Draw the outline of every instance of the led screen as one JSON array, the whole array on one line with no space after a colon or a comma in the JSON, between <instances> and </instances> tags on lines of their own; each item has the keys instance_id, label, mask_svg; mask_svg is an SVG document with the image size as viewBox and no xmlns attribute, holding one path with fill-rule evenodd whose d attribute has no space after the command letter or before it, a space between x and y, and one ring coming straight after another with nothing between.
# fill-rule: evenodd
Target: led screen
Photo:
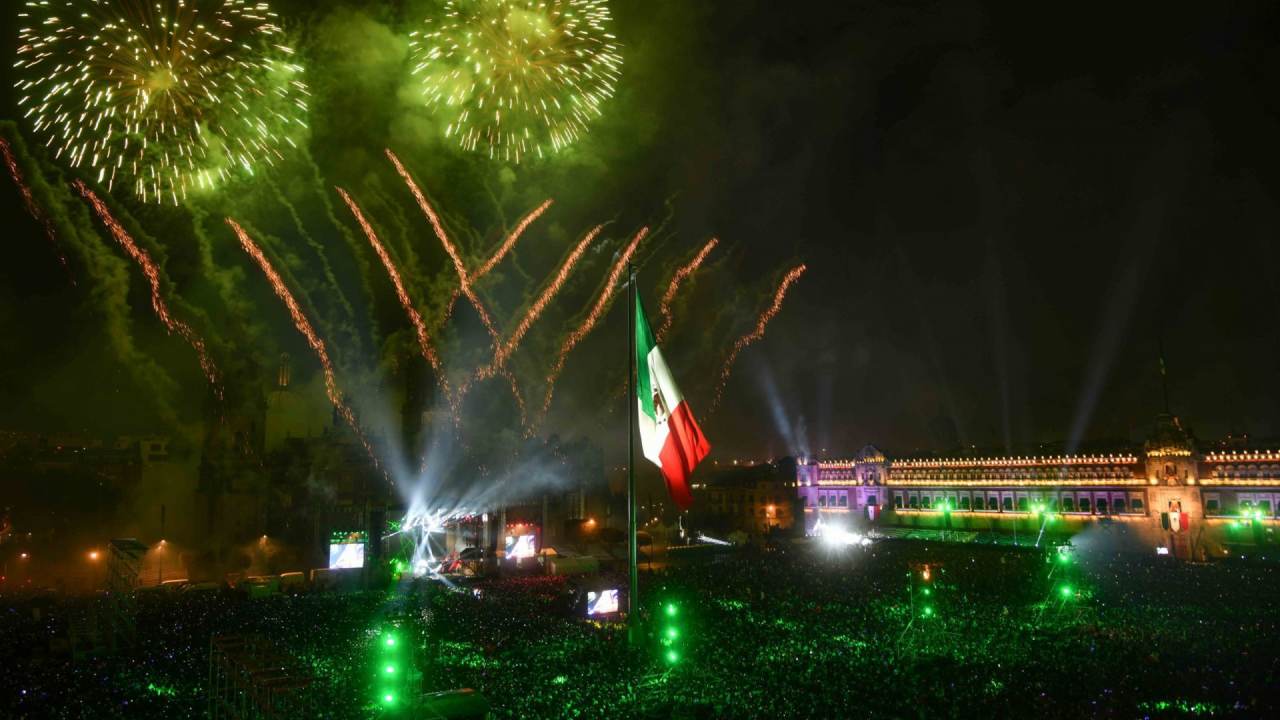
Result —
<instances>
[{"instance_id":1,"label":"led screen","mask_svg":"<svg viewBox=\"0 0 1280 720\"><path fill-rule=\"evenodd\" d=\"M607 589L599 592L592 591L588 591L587 615L603 615L619 612L618 589Z\"/></svg>"},{"instance_id":2,"label":"led screen","mask_svg":"<svg viewBox=\"0 0 1280 720\"><path fill-rule=\"evenodd\" d=\"M335 543L330 545L329 556L329 569L350 568L361 568L364 564L364 543Z\"/></svg>"},{"instance_id":3,"label":"led screen","mask_svg":"<svg viewBox=\"0 0 1280 720\"><path fill-rule=\"evenodd\" d=\"M514 536L506 536L505 541L505 552L507 559L520 559L534 557L536 554L535 539L535 535L531 534Z\"/></svg>"}]
</instances>

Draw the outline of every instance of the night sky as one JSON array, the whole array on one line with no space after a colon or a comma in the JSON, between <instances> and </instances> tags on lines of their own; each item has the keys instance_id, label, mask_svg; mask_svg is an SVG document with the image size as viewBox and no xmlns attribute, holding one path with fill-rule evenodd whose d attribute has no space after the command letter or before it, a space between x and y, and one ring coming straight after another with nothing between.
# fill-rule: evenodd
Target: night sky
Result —
<instances>
[{"instance_id":1,"label":"night sky","mask_svg":"<svg viewBox=\"0 0 1280 720\"><path fill-rule=\"evenodd\" d=\"M646 302L710 235L723 241L681 306L668 352L719 459L852 453L867 442L896 453L972 446L997 452L1086 447L1141 440L1163 404L1158 357L1163 344L1172 408L1204 441L1243 431L1258 439L1279 435L1280 214L1276 197L1280 159L1280 10L1272 4L1154 4L1145 9L1074 4L870 3L789 4L765 1L618 0L613 12L625 62L619 89L588 137L563 159L510 169L440 144L430 123L405 111L403 36L424 3L274 2L294 31L315 92L310 153L326 185L347 184L357 197L393 197L370 212L385 222L398 211L422 238L420 288L440 294L452 270L380 153L393 146L447 207L490 235L547 196L558 199L545 232L530 234L491 298L512 312L532 290L520 275L543 278L585 227L613 218L610 240L521 359L520 377L533 388L569 319L590 302L615 248L640 224L669 222L643 261ZM0 427L18 430L161 430L156 394L186 423L199 418L204 386L193 355L152 318L142 277L124 262L133 342L171 382L149 386L107 340L96 281L73 261L74 287L6 176L0 182L5 244L0 274ZM621 412L597 401L621 382L625 328L620 304L570 360L546 432L585 434L614 449L623 436ZM268 369L281 349L295 356L303 378L317 371L282 311L224 231L225 261L254 292L252 328L223 334L222 353L254 355ZM715 370L733 338L747 331L784 270L800 261L810 266L761 342L741 354L720 409L708 416ZM182 212L137 207L122 195L117 199L163 248L172 285L182 291L196 281ZM12 3L0 19L0 118L14 120L34 153L39 145L16 111L11 68L17 33ZM373 315L386 334L405 325L377 272ZM103 232L103 252L124 257ZM497 204L481 190L502 187Z\"/></svg>"}]
</instances>

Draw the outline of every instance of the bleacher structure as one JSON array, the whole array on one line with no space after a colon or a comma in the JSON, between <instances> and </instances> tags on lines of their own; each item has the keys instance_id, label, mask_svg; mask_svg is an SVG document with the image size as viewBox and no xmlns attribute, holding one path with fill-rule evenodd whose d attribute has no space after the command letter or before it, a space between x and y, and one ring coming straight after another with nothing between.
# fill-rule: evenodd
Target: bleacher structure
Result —
<instances>
[{"instance_id":1,"label":"bleacher structure","mask_svg":"<svg viewBox=\"0 0 1280 720\"><path fill-rule=\"evenodd\" d=\"M113 653L123 646L130 646L136 643L137 635L136 619L137 611L135 592L138 584L143 562L148 549L146 545L133 538L112 539L109 546L107 580L106 609L108 620L110 647Z\"/></svg>"},{"instance_id":2,"label":"bleacher structure","mask_svg":"<svg viewBox=\"0 0 1280 720\"><path fill-rule=\"evenodd\" d=\"M277 718L315 717L316 708L312 690L316 679L309 669L281 651L270 641L255 635L213 636L209 653L208 716L211 720L265 720Z\"/></svg>"}]
</instances>

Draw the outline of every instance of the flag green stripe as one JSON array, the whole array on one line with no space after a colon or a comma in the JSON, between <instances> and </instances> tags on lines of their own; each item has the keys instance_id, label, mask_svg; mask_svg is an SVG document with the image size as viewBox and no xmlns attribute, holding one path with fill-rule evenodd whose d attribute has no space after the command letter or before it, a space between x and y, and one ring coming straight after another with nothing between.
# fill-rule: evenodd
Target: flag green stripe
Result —
<instances>
[{"instance_id":1,"label":"flag green stripe","mask_svg":"<svg viewBox=\"0 0 1280 720\"><path fill-rule=\"evenodd\" d=\"M641 410L649 417L656 420L656 413L653 402L653 393L652 380L650 376L648 358L650 353L656 346L656 342L637 293L635 306L636 358L636 370L637 378L636 389Z\"/></svg>"}]
</instances>

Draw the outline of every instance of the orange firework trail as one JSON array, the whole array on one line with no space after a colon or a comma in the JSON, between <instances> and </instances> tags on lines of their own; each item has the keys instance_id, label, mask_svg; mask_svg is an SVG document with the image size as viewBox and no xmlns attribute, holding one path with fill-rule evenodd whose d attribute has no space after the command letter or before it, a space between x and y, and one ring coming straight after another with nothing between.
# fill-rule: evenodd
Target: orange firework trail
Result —
<instances>
[{"instance_id":1,"label":"orange firework trail","mask_svg":"<svg viewBox=\"0 0 1280 720\"><path fill-rule=\"evenodd\" d=\"M775 292L772 303L759 317L753 330L736 341L724 363L719 377L711 410L712 412L717 408L737 357L742 350L761 339L764 335L766 326L778 313L790 287L807 269L806 264L800 264L786 273Z\"/></svg>"},{"instance_id":2,"label":"orange firework trail","mask_svg":"<svg viewBox=\"0 0 1280 720\"><path fill-rule=\"evenodd\" d=\"M397 268L373 229L364 216L360 208L345 190L339 187L335 189L350 209L385 268L394 287L399 300L414 327L419 346L424 357L430 364L446 397L452 406L452 399L439 357L430 342L424 321L409 297Z\"/></svg>"},{"instance_id":3,"label":"orange firework trail","mask_svg":"<svg viewBox=\"0 0 1280 720\"><path fill-rule=\"evenodd\" d=\"M509 253L528 226L542 215L554 202L549 198L522 219L495 253L475 272L470 277L471 282L478 280L490 271Z\"/></svg>"},{"instance_id":4,"label":"orange firework trail","mask_svg":"<svg viewBox=\"0 0 1280 720\"><path fill-rule=\"evenodd\" d=\"M470 277L470 282L474 282L489 272L506 256L529 225L546 211L554 201L549 199L528 214L509 235L507 239L489 259L474 273ZM450 318L455 304L460 293L455 289L445 307L444 316L445 322Z\"/></svg>"},{"instance_id":5,"label":"orange firework trail","mask_svg":"<svg viewBox=\"0 0 1280 720\"><path fill-rule=\"evenodd\" d=\"M555 384L567 361L568 354L596 325L606 309L622 274L638 246L648 233L649 228L645 227L636 234L615 263L600 295L583 323L566 338L560 349L556 362L546 380L547 387L540 416L545 417L550 407Z\"/></svg>"},{"instance_id":6,"label":"orange firework trail","mask_svg":"<svg viewBox=\"0 0 1280 720\"><path fill-rule=\"evenodd\" d=\"M661 299L659 312L663 322L656 335L656 342L661 344L670 328L673 320L670 310L670 306L683 282L702 265L706 258L718 243L718 238L711 238L689 263L679 268L672 278L665 293Z\"/></svg>"},{"instance_id":7,"label":"orange firework trail","mask_svg":"<svg viewBox=\"0 0 1280 720\"><path fill-rule=\"evenodd\" d=\"M393 152L387 148L386 154L406 183L418 204L428 219L454 265L460 281L459 291L469 300L479 315L482 322L496 343L498 332L489 314L471 287L470 281L460 254L449 238L439 218L412 177Z\"/></svg>"},{"instance_id":8,"label":"orange firework trail","mask_svg":"<svg viewBox=\"0 0 1280 720\"><path fill-rule=\"evenodd\" d=\"M107 206L82 181L76 180L72 185L91 205L112 236L142 270L149 283L151 302L155 313L169 332L177 332L196 352L203 371L218 397L222 397L218 371L208 352L204 341L184 322L173 316L162 295L158 267L147 252L140 247L113 216Z\"/></svg>"},{"instance_id":9,"label":"orange firework trail","mask_svg":"<svg viewBox=\"0 0 1280 720\"><path fill-rule=\"evenodd\" d=\"M43 227L46 236L64 270L72 284L76 284L74 279L71 275L67 259L59 244L51 222L36 202L6 138L0 137L0 153L3 157L12 179L21 194L26 211Z\"/></svg>"},{"instance_id":10,"label":"orange firework trail","mask_svg":"<svg viewBox=\"0 0 1280 720\"><path fill-rule=\"evenodd\" d=\"M320 361L324 377L326 394L338 412L349 425L376 465L380 465L377 457L358 424L352 411L342 398L338 387L334 370L323 341L318 335L289 290L262 251L237 222L227 217L226 222L237 236L242 247L259 266L276 294L285 305L296 327L303 336Z\"/></svg>"},{"instance_id":11,"label":"orange firework trail","mask_svg":"<svg viewBox=\"0 0 1280 720\"><path fill-rule=\"evenodd\" d=\"M591 243L603 229L603 225L598 225L585 235L562 265L552 282L547 286L522 319L513 333L498 349L490 366L479 371L476 376L481 379L491 376L497 370L503 367L531 327L554 297L562 288L574 268Z\"/></svg>"}]
</instances>

